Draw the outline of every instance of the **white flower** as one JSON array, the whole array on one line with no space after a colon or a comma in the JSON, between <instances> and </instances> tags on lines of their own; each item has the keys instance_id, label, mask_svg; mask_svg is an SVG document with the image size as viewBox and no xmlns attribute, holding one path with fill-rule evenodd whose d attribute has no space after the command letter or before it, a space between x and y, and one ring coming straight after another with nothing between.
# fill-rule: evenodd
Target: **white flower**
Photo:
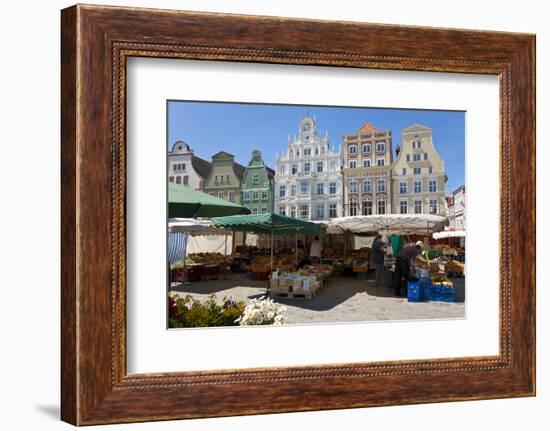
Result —
<instances>
[{"instance_id":1,"label":"white flower","mask_svg":"<svg viewBox=\"0 0 550 431\"><path fill-rule=\"evenodd\" d=\"M286 307L277 304L269 298L261 300L253 299L247 304L242 315L238 320L240 324L244 326L249 325L266 325L271 324L278 325L283 324L286 320Z\"/></svg>"}]
</instances>

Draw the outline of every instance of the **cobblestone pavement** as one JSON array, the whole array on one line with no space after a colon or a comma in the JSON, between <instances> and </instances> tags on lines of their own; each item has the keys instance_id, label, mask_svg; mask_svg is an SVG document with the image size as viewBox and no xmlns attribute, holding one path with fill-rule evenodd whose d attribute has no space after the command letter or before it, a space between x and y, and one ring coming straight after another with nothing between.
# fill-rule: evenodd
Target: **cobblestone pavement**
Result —
<instances>
[{"instance_id":1,"label":"cobblestone pavement","mask_svg":"<svg viewBox=\"0 0 550 431\"><path fill-rule=\"evenodd\" d=\"M276 298L276 301L287 306L288 324L298 324L367 321L465 318L465 302L449 303L435 302L409 303L406 298L395 298L392 290L385 287L374 287L372 280L360 280L350 277L333 277L326 282L319 295L310 300L300 299ZM202 300L214 293L219 301L225 296L230 296L235 299L248 301L253 298L260 298L265 295L267 282L249 280L240 275L231 274L224 280L201 281L186 285L182 284L173 285L172 290L183 296L188 294ZM453 279L458 298L464 300L464 279Z\"/></svg>"}]
</instances>

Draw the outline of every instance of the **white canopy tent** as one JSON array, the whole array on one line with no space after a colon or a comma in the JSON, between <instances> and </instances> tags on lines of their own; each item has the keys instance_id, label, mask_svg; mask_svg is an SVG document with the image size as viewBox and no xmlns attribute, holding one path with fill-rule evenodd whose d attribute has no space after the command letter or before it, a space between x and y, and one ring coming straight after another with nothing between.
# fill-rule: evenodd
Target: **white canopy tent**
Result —
<instances>
[{"instance_id":1,"label":"white canopy tent","mask_svg":"<svg viewBox=\"0 0 550 431\"><path fill-rule=\"evenodd\" d=\"M439 232L434 232L432 236L436 240L440 239L455 238L465 238L466 234L465 230L460 229L462 230L447 230Z\"/></svg>"},{"instance_id":2,"label":"white canopy tent","mask_svg":"<svg viewBox=\"0 0 550 431\"><path fill-rule=\"evenodd\" d=\"M395 234L413 234L428 235L443 230L448 223L448 219L442 216L427 214L387 214L385 215L350 216L331 219L328 223L330 227L349 231L353 233L379 232L386 235Z\"/></svg>"},{"instance_id":3,"label":"white canopy tent","mask_svg":"<svg viewBox=\"0 0 550 431\"><path fill-rule=\"evenodd\" d=\"M220 228L212 227L210 220L203 220L187 218L171 218L168 223L169 233L186 233L193 236L210 235L230 235L233 233L229 230Z\"/></svg>"}]
</instances>

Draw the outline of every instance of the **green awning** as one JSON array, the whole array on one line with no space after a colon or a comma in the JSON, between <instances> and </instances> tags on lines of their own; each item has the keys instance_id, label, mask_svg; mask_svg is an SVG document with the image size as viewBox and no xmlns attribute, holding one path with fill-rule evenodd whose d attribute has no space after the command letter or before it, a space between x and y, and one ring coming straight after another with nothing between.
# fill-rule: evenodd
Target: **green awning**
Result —
<instances>
[{"instance_id":1,"label":"green awning","mask_svg":"<svg viewBox=\"0 0 550 431\"><path fill-rule=\"evenodd\" d=\"M242 206L202 192L194 190L188 187L169 182L168 191L168 218L175 218L213 217L224 216L229 216L239 214L247 214L251 211Z\"/></svg>"},{"instance_id":2,"label":"green awning","mask_svg":"<svg viewBox=\"0 0 550 431\"><path fill-rule=\"evenodd\" d=\"M220 217L216 217L211 220L212 226L229 229L236 231L260 233L287 234L297 234L320 235L324 234L324 228L317 224L306 221L280 215L271 213L260 214Z\"/></svg>"}]
</instances>

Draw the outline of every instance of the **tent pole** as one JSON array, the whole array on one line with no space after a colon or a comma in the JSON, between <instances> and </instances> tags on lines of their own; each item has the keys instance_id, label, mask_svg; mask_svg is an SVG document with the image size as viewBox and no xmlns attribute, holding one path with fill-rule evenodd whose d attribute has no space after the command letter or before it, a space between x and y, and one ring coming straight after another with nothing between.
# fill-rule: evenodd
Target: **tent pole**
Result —
<instances>
[{"instance_id":1,"label":"tent pole","mask_svg":"<svg viewBox=\"0 0 550 431\"><path fill-rule=\"evenodd\" d=\"M273 258L274 254L273 247L273 228L271 231L271 257L270 261L271 273L273 272Z\"/></svg>"},{"instance_id":2,"label":"tent pole","mask_svg":"<svg viewBox=\"0 0 550 431\"><path fill-rule=\"evenodd\" d=\"M295 232L295 266L297 267L298 262L298 258L297 241L297 232Z\"/></svg>"},{"instance_id":3,"label":"tent pole","mask_svg":"<svg viewBox=\"0 0 550 431\"><path fill-rule=\"evenodd\" d=\"M224 254L227 258L227 240L228 236L226 233L225 238L224 253Z\"/></svg>"}]
</instances>

